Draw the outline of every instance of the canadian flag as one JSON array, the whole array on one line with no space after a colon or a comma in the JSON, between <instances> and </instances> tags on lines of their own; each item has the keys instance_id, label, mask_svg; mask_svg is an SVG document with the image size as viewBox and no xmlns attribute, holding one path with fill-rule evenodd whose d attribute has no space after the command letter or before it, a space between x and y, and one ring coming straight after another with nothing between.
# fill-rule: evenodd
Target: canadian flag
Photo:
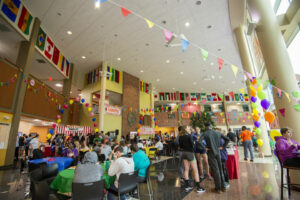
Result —
<instances>
[{"instance_id":1,"label":"canadian flag","mask_svg":"<svg viewBox=\"0 0 300 200\"><path fill-rule=\"evenodd\" d=\"M54 44L48 36L46 42L45 46L45 50L44 53L47 58L50 59L52 58L54 48Z\"/></svg>"}]
</instances>

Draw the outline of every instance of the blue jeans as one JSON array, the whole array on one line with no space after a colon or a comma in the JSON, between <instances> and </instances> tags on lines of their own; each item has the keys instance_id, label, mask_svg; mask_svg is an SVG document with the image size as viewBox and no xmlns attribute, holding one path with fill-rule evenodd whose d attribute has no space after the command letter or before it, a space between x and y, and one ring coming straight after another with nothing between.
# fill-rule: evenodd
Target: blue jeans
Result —
<instances>
[{"instance_id":1,"label":"blue jeans","mask_svg":"<svg viewBox=\"0 0 300 200\"><path fill-rule=\"evenodd\" d=\"M244 157L247 158L248 158L248 150L249 148L251 160L255 159L254 158L253 149L253 145L252 140L248 140L243 142L244 148Z\"/></svg>"},{"instance_id":2,"label":"blue jeans","mask_svg":"<svg viewBox=\"0 0 300 200\"><path fill-rule=\"evenodd\" d=\"M112 193L108 192L107 195L107 199L110 200L114 200L114 196L113 198L114 195ZM117 192L118 190L115 186L113 182L110 186L110 189ZM122 195L121 196L121 200L126 200L126 195L124 194Z\"/></svg>"}]
</instances>

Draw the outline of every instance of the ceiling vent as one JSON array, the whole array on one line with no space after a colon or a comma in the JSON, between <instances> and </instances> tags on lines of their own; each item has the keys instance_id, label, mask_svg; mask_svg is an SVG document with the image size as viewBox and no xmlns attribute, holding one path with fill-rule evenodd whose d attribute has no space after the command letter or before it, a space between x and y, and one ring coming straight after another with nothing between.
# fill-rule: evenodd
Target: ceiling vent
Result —
<instances>
[{"instance_id":1,"label":"ceiling vent","mask_svg":"<svg viewBox=\"0 0 300 200\"><path fill-rule=\"evenodd\" d=\"M43 64L47 63L46 62L45 60L41 59L36 59L37 62Z\"/></svg>"},{"instance_id":2,"label":"ceiling vent","mask_svg":"<svg viewBox=\"0 0 300 200\"><path fill-rule=\"evenodd\" d=\"M11 32L11 30L5 25L1 23L0 24L0 31L3 32Z\"/></svg>"}]
</instances>

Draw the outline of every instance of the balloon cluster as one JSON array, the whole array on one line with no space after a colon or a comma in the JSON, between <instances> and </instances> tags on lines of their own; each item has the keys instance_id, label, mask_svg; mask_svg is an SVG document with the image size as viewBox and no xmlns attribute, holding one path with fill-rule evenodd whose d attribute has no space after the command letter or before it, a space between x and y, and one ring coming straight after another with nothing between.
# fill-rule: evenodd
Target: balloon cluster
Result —
<instances>
[{"instance_id":1,"label":"balloon cluster","mask_svg":"<svg viewBox=\"0 0 300 200\"><path fill-rule=\"evenodd\" d=\"M49 133L47 135L47 139L51 139L53 133L54 133L53 129L49 129ZM53 124L52 127L55 128L56 126L56 124Z\"/></svg>"}]
</instances>

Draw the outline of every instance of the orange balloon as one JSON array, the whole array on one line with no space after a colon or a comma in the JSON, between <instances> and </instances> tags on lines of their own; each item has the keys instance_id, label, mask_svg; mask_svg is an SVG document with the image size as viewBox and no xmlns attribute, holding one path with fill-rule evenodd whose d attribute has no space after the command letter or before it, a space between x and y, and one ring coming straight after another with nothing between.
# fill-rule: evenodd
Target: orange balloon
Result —
<instances>
[{"instance_id":1,"label":"orange balloon","mask_svg":"<svg viewBox=\"0 0 300 200\"><path fill-rule=\"evenodd\" d=\"M259 120L259 116L255 114L254 116L253 114L253 118L256 122L257 121Z\"/></svg>"},{"instance_id":2,"label":"orange balloon","mask_svg":"<svg viewBox=\"0 0 300 200\"><path fill-rule=\"evenodd\" d=\"M251 90L250 93L250 94L252 97L256 97L256 91L255 90Z\"/></svg>"},{"instance_id":3,"label":"orange balloon","mask_svg":"<svg viewBox=\"0 0 300 200\"><path fill-rule=\"evenodd\" d=\"M265 120L268 122L270 123L268 124L272 124L275 119L275 115L271 112L266 112L264 116Z\"/></svg>"},{"instance_id":4,"label":"orange balloon","mask_svg":"<svg viewBox=\"0 0 300 200\"><path fill-rule=\"evenodd\" d=\"M252 81L252 84L255 85L257 84L257 81L255 77Z\"/></svg>"},{"instance_id":5,"label":"orange balloon","mask_svg":"<svg viewBox=\"0 0 300 200\"><path fill-rule=\"evenodd\" d=\"M138 124L138 128L141 128L141 124Z\"/></svg>"}]
</instances>

